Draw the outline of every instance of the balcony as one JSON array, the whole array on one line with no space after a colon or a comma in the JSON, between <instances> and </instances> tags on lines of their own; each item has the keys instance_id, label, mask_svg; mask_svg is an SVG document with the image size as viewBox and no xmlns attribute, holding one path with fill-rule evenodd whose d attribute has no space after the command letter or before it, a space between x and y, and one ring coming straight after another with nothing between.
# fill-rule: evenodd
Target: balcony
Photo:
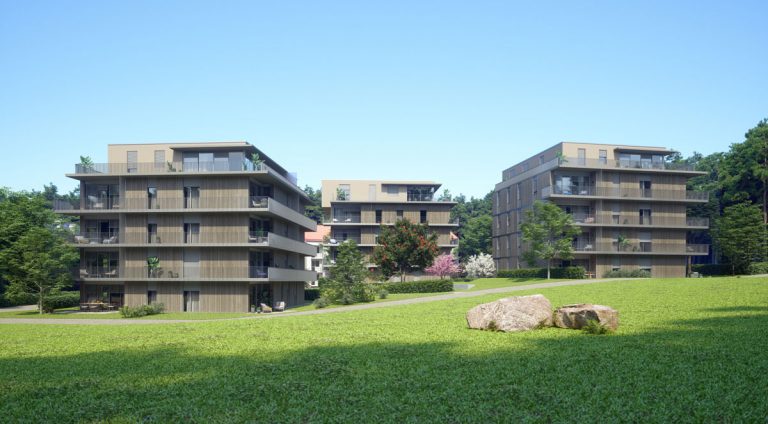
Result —
<instances>
[{"instance_id":1,"label":"balcony","mask_svg":"<svg viewBox=\"0 0 768 424\"><path fill-rule=\"evenodd\" d=\"M81 265L79 269L79 273L78 275L80 279L112 279L120 277L119 267L115 266L95 266Z\"/></svg>"},{"instance_id":2,"label":"balcony","mask_svg":"<svg viewBox=\"0 0 768 424\"><path fill-rule=\"evenodd\" d=\"M94 233L89 233L78 235L73 234L68 236L68 241L78 245L103 245L118 244L120 243L119 232L96 232Z\"/></svg>"},{"instance_id":3,"label":"balcony","mask_svg":"<svg viewBox=\"0 0 768 424\"><path fill-rule=\"evenodd\" d=\"M624 214L599 214L595 215L591 214L571 214L573 220L576 224L583 225L608 226L623 226L642 227L647 226L677 228L709 228L709 218L689 217L672 218L661 216L646 216L640 217L637 213L632 215Z\"/></svg>"},{"instance_id":4,"label":"balcony","mask_svg":"<svg viewBox=\"0 0 768 424\"><path fill-rule=\"evenodd\" d=\"M710 193L701 191L683 190L639 189L586 186L556 186L544 187L541 190L541 198L544 199L552 197L591 197L608 198L630 200L650 200L708 202Z\"/></svg>"},{"instance_id":5,"label":"balcony","mask_svg":"<svg viewBox=\"0 0 768 424\"><path fill-rule=\"evenodd\" d=\"M332 235L329 241L329 245L336 246L346 241L352 241L359 245L362 241L361 236L357 235L346 235L348 236L340 235Z\"/></svg>"},{"instance_id":6,"label":"balcony","mask_svg":"<svg viewBox=\"0 0 768 424\"><path fill-rule=\"evenodd\" d=\"M689 244L685 245L669 244L662 244L650 242L631 242L627 244L620 244L615 242L609 243L595 243L590 240L576 240L573 245L575 252L580 253L613 254L668 254L691 255L707 255L709 252L709 245L701 244Z\"/></svg>"},{"instance_id":7,"label":"balcony","mask_svg":"<svg viewBox=\"0 0 768 424\"><path fill-rule=\"evenodd\" d=\"M562 168L579 168L602 169L625 169L648 170L671 171L678 171L695 172L695 166L688 164L660 162L659 161L645 160L615 160L587 158L567 157L559 161L558 165Z\"/></svg>"}]
</instances>

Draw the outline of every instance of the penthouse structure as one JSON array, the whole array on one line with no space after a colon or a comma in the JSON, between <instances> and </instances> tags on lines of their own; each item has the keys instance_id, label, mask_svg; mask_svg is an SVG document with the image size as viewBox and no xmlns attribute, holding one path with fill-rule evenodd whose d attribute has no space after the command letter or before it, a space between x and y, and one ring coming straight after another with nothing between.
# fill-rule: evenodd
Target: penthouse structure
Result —
<instances>
[{"instance_id":1,"label":"penthouse structure","mask_svg":"<svg viewBox=\"0 0 768 424\"><path fill-rule=\"evenodd\" d=\"M458 239L453 232L458 226L458 221L450 219L450 213L455 202L438 200L436 193L441 184L429 181L336 180L322 180L322 206L324 214L324 224L330 227L328 247L329 265L333 265L338 244L346 240L354 240L364 255L369 258L378 242L378 236L382 225L393 225L397 220L404 219L427 225L431 231L437 234L440 253L448 253L458 245Z\"/></svg>"},{"instance_id":2,"label":"penthouse structure","mask_svg":"<svg viewBox=\"0 0 768 424\"><path fill-rule=\"evenodd\" d=\"M57 202L54 207L58 212L79 217L80 229L72 240L80 250L80 266L76 274L83 302L102 301L114 306L162 303L170 311L247 312L251 305L284 303L289 306L303 303L305 281L316 281L316 274L304 269L305 257L316 255L316 248L304 242L304 231L315 231L316 224L302 214L309 199L297 185L296 177L251 144L244 142L215 142L211 143L119 144L108 145L108 163L80 163L69 176L80 181L80 204Z\"/></svg>"},{"instance_id":3,"label":"penthouse structure","mask_svg":"<svg viewBox=\"0 0 768 424\"><path fill-rule=\"evenodd\" d=\"M622 269L645 269L655 277L685 277L690 256L709 254L709 245L687 243L689 232L708 230L708 219L687 216L687 206L708 202L708 193L686 190L686 179L703 174L689 165L670 163L664 159L674 151L660 147L634 146L562 142L503 171L501 182L496 185L493 201L493 255L498 269L509 269L527 266L522 257L525 247L519 230L525 213L537 199L553 202L571 215L583 233L574 240L575 258L564 264L581 265L593 276L601 276L608 271Z\"/></svg>"}]
</instances>

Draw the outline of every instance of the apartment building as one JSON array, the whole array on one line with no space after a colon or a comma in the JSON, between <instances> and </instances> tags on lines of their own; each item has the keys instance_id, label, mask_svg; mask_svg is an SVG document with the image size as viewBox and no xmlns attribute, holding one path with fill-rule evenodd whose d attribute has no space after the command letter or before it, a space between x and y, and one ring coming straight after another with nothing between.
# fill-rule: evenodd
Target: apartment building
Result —
<instances>
[{"instance_id":1,"label":"apartment building","mask_svg":"<svg viewBox=\"0 0 768 424\"><path fill-rule=\"evenodd\" d=\"M323 225L317 225L316 231L310 232L306 232L304 241L309 244L317 248L317 252L315 256L306 258L305 263L305 269L311 270L316 272L318 277L323 277L328 276L324 267L325 263L325 252L324 243L330 236L330 227ZM318 280L308 282L309 287L318 287Z\"/></svg>"},{"instance_id":2,"label":"apartment building","mask_svg":"<svg viewBox=\"0 0 768 424\"><path fill-rule=\"evenodd\" d=\"M391 225L401 219L407 219L412 222L426 224L430 230L438 235L438 245L441 253L448 253L457 246L458 240L453 231L458 227L458 221L451 221L450 214L455 202L438 200L436 193L441 185L430 181L335 180L323 180L321 186L324 217L324 224L330 227L330 242L327 246L331 267L334 261L338 244L346 240L354 240L364 255L369 258L378 242L378 236L382 225Z\"/></svg>"},{"instance_id":3,"label":"apartment building","mask_svg":"<svg viewBox=\"0 0 768 424\"><path fill-rule=\"evenodd\" d=\"M251 305L285 303L289 306L303 303L304 282L316 280L316 274L304 269L305 257L316 255L316 247L304 243L304 231L315 231L316 223L302 213L309 199L297 185L296 178L258 149L247 142L213 142L209 143L124 144L108 145L108 163L78 164L70 177L80 181L81 202L74 205L58 201L55 208L59 213L79 216L80 230L72 241L80 249L81 261L75 278L80 282L82 302L101 300L117 306L163 303L168 311L247 312Z\"/></svg>"},{"instance_id":4,"label":"apartment building","mask_svg":"<svg viewBox=\"0 0 768 424\"><path fill-rule=\"evenodd\" d=\"M622 269L646 269L655 277L685 277L690 256L708 255L709 245L687 243L689 231L707 231L709 224L708 219L687 216L687 206L708 202L708 193L686 190L686 179L702 174L688 165L667 163L664 159L674 151L661 147L631 146L562 142L503 171L501 182L496 185L493 202L493 253L498 269L510 269L528 266L522 258L525 246L521 239L520 225L526 212L536 199L554 202L571 215L583 232L574 242L575 257L569 264L584 266L591 275L602 276L606 271Z\"/></svg>"}]
</instances>

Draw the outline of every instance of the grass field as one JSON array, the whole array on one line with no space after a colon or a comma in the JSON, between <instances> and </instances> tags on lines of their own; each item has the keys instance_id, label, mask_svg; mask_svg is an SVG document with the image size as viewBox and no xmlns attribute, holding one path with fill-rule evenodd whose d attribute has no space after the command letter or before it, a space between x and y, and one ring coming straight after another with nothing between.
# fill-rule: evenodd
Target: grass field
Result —
<instances>
[{"instance_id":1,"label":"grass field","mask_svg":"<svg viewBox=\"0 0 768 424\"><path fill-rule=\"evenodd\" d=\"M459 284L471 284L475 286L463 291L475 291L498 288L541 283L561 281L557 279L551 279L551 280L536 278L484 278L466 282L468 283L460 282L456 282Z\"/></svg>"},{"instance_id":2,"label":"grass field","mask_svg":"<svg viewBox=\"0 0 768 424\"><path fill-rule=\"evenodd\" d=\"M464 315L473 305L503 297L495 295L333 314L272 319L133 326L0 325L0 416L5 422L92 421L115 422L157 421L230 422L367 422L666 421L709 421L764 422L768 414L768 354L768 282L764 279L716 278L680 280L640 280L544 289L513 294L543 293L556 305L586 301L610 305L620 310L620 331L610 336L591 336L575 330L549 329L513 334L467 330Z\"/></svg>"}]
</instances>

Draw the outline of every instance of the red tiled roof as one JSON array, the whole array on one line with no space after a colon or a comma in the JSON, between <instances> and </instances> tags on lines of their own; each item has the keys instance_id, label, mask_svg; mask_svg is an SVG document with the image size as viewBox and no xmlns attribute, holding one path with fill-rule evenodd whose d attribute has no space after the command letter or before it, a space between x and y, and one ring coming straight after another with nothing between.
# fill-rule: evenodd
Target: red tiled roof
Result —
<instances>
[{"instance_id":1,"label":"red tiled roof","mask_svg":"<svg viewBox=\"0 0 768 424\"><path fill-rule=\"evenodd\" d=\"M313 232L305 232L305 242L322 242L324 237L330 234L331 229L330 226L317 225L317 230Z\"/></svg>"}]
</instances>

